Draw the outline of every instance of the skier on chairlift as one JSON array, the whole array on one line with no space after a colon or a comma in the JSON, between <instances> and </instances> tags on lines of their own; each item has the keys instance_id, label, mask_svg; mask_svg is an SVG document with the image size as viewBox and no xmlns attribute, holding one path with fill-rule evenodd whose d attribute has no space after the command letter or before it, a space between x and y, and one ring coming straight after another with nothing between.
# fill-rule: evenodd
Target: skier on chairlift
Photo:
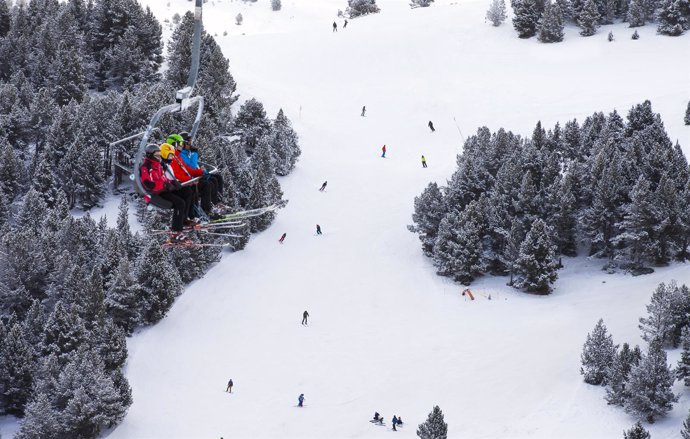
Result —
<instances>
[{"instance_id":1,"label":"skier on chairlift","mask_svg":"<svg viewBox=\"0 0 690 439\"><path fill-rule=\"evenodd\" d=\"M210 184L211 202L214 206L217 212L223 212L228 210L227 206L223 204L222 196L223 192L224 184L222 176L218 173L211 174L199 164L199 156L198 149L192 143L191 135L188 132L184 131L179 133L183 140L182 150L178 153L183 162L193 169L202 169L204 173L202 179Z\"/></svg>"}]
</instances>

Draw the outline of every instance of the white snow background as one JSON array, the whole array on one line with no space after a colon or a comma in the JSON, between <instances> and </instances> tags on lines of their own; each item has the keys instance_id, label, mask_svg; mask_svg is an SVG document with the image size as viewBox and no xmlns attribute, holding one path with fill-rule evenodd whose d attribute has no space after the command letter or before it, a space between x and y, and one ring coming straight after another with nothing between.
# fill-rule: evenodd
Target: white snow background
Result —
<instances>
[{"instance_id":1,"label":"white snow background","mask_svg":"<svg viewBox=\"0 0 690 439\"><path fill-rule=\"evenodd\" d=\"M617 343L639 344L646 350L637 326L656 284L674 279L690 284L689 265L676 264L642 277L601 272L602 260L566 257L552 296L532 296L505 286L507 278L485 277L471 285L477 300L468 301L459 294L463 287L436 275L416 236L408 231L414 199L431 180L443 185L452 173L464 139L485 124L494 131L501 127L529 138L538 119L548 130L556 123L616 109L624 118L631 106L650 99L672 138L690 154L690 128L682 124L690 92L690 37L656 36L654 24L639 28L640 40L632 40L626 23L604 26L593 37L579 37L577 28L568 26L564 43L550 44L518 39L509 19L497 29L483 20L490 1L438 1L429 8L410 9L407 0L378 0L382 13L351 20L345 30L335 12L346 7L346 0L282 0L282 11L272 12L269 0L252 3L214 0L204 4L204 25L221 45L243 101L253 96L262 101L271 119L282 107L301 137L302 156L294 172L280 181L289 202L268 230L254 237L244 251L228 255L202 278L189 286L163 321L129 339L128 376L135 400L125 420L107 438L262 438L412 437L435 404L442 408L451 438L619 438L635 422L621 408L606 405L603 388L585 384L579 372L581 351L586 335L602 317ZM668 416L647 427L653 439L678 438L690 404L690 390L677 383L680 401ZM160 21L194 7L188 0L147 0ZM385 428L368 423L375 410L386 416ZM390 428L392 415L400 415L406 424L395 433ZM311 315L308 328L299 324L305 308ZM224 392L229 377L235 382L232 395ZM298 394L305 393L305 408L296 407ZM382 144L388 145L387 159L379 158ZM675 364L680 352L669 351L669 361ZM243 25L234 25L237 12L243 13ZM326 193L317 191L324 179L329 181ZM429 168L421 168L420 155L427 157ZM283 246L276 241L284 231L288 235ZM437 131L431 134L426 124L432 119ZM325 235L314 235L317 222ZM616 41L606 41L610 29Z\"/></svg>"}]
</instances>

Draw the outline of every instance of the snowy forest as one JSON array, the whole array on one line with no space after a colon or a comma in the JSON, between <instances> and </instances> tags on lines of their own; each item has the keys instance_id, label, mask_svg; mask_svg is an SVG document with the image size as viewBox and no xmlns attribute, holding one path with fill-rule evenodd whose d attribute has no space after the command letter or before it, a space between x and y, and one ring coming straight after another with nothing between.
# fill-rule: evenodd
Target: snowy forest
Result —
<instances>
[{"instance_id":1,"label":"snowy forest","mask_svg":"<svg viewBox=\"0 0 690 439\"><path fill-rule=\"evenodd\" d=\"M559 42L563 40L563 31L565 23L573 23L580 28L580 36L591 36L596 34L598 28L619 21L627 22L631 28L643 26L647 23L656 23L658 33L670 36L679 36L690 28L690 2L683 0L557 0L553 2L541 0L511 0L510 4L514 13L513 26L520 38L530 38L536 35L540 41L546 43ZM487 17L496 27L506 19L504 0L493 0L490 8L487 13ZM613 36L610 32L608 41L613 41Z\"/></svg>"},{"instance_id":2,"label":"snowy forest","mask_svg":"<svg viewBox=\"0 0 690 439\"><path fill-rule=\"evenodd\" d=\"M643 354L639 346L632 348L626 342L621 346L614 344L613 338L601 318L592 331L587 336L581 356L581 372L587 384L605 386L605 400L610 405L619 406L638 420L653 423L671 411L674 402L679 401L679 395L674 393L672 388L675 381L681 381L687 388L690 384L690 290L686 285L679 286L673 281L667 285L663 283L656 288L647 307L647 316L639 319L639 328L642 333L642 339L648 343L647 353ZM675 349L681 347L681 355L675 368L669 366L665 348ZM681 437L690 438L690 413L681 429ZM638 430L643 428L639 422L634 428Z\"/></svg>"},{"instance_id":3,"label":"snowy forest","mask_svg":"<svg viewBox=\"0 0 690 439\"><path fill-rule=\"evenodd\" d=\"M687 259L690 230L690 192L688 163L679 145L671 143L659 115L654 113L650 101L631 107L625 121L615 110L609 114L594 113L580 124L577 120L568 121L562 126L558 123L547 132L538 121L531 138L523 138L503 129L493 132L484 126L466 140L463 151L457 158L457 169L444 188L433 182L414 200L413 224L408 228L419 235L424 254L432 258L439 274L467 284L482 274L510 275L509 285L534 293L550 293L564 256L576 256L579 250L606 260L605 270L623 269L636 274L649 273L653 267Z\"/></svg>"},{"instance_id":4,"label":"snowy forest","mask_svg":"<svg viewBox=\"0 0 690 439\"><path fill-rule=\"evenodd\" d=\"M165 236L150 233L168 221L170 212L148 210L141 199L130 196L130 185L117 178L115 162L130 160L137 146L133 143L122 149L110 150L109 143L145 129L152 114L175 97L175 91L185 85L189 68L194 17L191 12L182 17L163 57L161 26L149 10L145 10L134 0L32 0L10 7L0 0L0 145L4 159L0 164L0 411L23 418L17 438L91 438L121 421L132 402L131 389L121 369L127 360L126 337L138 328L162 320L185 284L200 277L220 257L221 247L161 249ZM258 100L248 100L232 115L230 107L238 98L227 60L210 34L203 35L197 93L205 96L205 113L196 142L204 160L216 165L225 179L224 203L235 210L261 207L282 200L282 192L276 176L290 173L300 154L297 136L282 110L271 120ZM269 227L275 212L249 220L236 237L201 237L202 241L225 240L231 251L243 249L252 233ZM116 228L109 228L106 217L96 220L87 213L112 193L121 198ZM189 115L165 118L159 140L190 125ZM128 221L128 210L135 208L144 229L142 233L133 233ZM71 215L74 208L88 211L80 218ZM165 58L169 65L163 74L160 69Z\"/></svg>"}]
</instances>

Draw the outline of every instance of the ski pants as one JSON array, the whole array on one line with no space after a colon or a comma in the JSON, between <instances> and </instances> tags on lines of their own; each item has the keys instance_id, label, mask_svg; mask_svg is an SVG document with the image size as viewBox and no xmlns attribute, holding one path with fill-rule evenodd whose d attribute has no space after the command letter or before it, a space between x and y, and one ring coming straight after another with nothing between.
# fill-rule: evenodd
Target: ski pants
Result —
<instances>
[{"instance_id":1,"label":"ski pants","mask_svg":"<svg viewBox=\"0 0 690 439\"><path fill-rule=\"evenodd\" d=\"M161 192L158 196L173 203L173 215L171 225L171 230L175 232L183 231L183 223L191 207L193 194L191 188L180 188L182 189L166 192Z\"/></svg>"},{"instance_id":2,"label":"ski pants","mask_svg":"<svg viewBox=\"0 0 690 439\"><path fill-rule=\"evenodd\" d=\"M211 185L211 201L214 205L222 202L223 187L223 177L219 174L208 174L202 179Z\"/></svg>"}]
</instances>

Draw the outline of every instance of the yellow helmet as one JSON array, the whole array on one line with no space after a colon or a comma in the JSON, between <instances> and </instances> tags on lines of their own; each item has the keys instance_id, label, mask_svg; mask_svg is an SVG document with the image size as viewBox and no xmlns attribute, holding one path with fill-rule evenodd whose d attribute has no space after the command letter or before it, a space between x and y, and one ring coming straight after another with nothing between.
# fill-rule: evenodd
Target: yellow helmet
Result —
<instances>
[{"instance_id":1,"label":"yellow helmet","mask_svg":"<svg viewBox=\"0 0 690 439\"><path fill-rule=\"evenodd\" d=\"M160 147L161 155L162 158L166 160L168 159L170 154L174 155L175 151L175 148L171 145L167 143L163 143Z\"/></svg>"}]
</instances>

